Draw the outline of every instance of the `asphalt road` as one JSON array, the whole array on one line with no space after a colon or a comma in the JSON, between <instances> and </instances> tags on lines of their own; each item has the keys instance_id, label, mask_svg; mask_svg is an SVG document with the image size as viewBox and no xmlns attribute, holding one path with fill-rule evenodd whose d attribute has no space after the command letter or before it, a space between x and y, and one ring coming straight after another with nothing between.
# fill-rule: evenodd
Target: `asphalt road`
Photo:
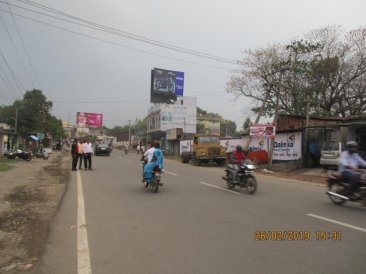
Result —
<instances>
[{"instance_id":1,"label":"asphalt road","mask_svg":"<svg viewBox=\"0 0 366 274\"><path fill-rule=\"evenodd\" d=\"M126 155L116 150L111 156L93 156L93 170L73 172L70 184L59 211L52 224L48 243L38 269L39 273L78 273L110 274L119 273L176 273L321 273L366 273L366 209L357 204L333 205L325 194L325 187L314 184L297 182L270 176L258 175L259 188L255 195L247 195L244 189L228 190L221 178L224 172L222 167L204 166L198 167L171 160L165 160L165 173L162 178L164 185L156 194L145 188L141 182L140 155L133 153Z\"/></svg>"}]
</instances>

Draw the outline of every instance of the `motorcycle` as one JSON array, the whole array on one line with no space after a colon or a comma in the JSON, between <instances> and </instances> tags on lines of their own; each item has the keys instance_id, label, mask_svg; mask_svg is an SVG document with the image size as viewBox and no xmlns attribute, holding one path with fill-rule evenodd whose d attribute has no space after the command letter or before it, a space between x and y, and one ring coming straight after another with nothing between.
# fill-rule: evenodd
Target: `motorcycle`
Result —
<instances>
[{"instance_id":1,"label":"motorcycle","mask_svg":"<svg viewBox=\"0 0 366 274\"><path fill-rule=\"evenodd\" d=\"M144 168L145 166L148 162L146 158L143 158L139 161L141 161L142 167L142 174L143 178L142 182L144 183L146 188L150 186L153 192L157 192L159 187L164 185L161 183L161 175L162 171L157 164L153 169L152 174L152 176L153 178L151 183L145 183L143 174L144 172Z\"/></svg>"},{"instance_id":2,"label":"motorcycle","mask_svg":"<svg viewBox=\"0 0 366 274\"><path fill-rule=\"evenodd\" d=\"M27 161L31 161L32 157L33 159L33 154L32 152L28 152L18 149L16 150L14 150L7 154L7 158L10 159L15 159L17 158L22 159Z\"/></svg>"},{"instance_id":3,"label":"motorcycle","mask_svg":"<svg viewBox=\"0 0 366 274\"><path fill-rule=\"evenodd\" d=\"M361 187L354 191L352 196L346 195L347 191L349 187L349 182L341 177L339 173L335 171L330 171L327 176L328 190L326 193L329 197L332 202L338 205L341 205L347 201L354 202L361 202L366 207L366 169L360 169L359 171L360 175L360 179Z\"/></svg>"},{"instance_id":4,"label":"motorcycle","mask_svg":"<svg viewBox=\"0 0 366 274\"><path fill-rule=\"evenodd\" d=\"M35 155L36 158L41 158L45 160L48 160L49 156L47 152L48 151L43 150L43 152L41 149L37 151Z\"/></svg>"},{"instance_id":5,"label":"motorcycle","mask_svg":"<svg viewBox=\"0 0 366 274\"><path fill-rule=\"evenodd\" d=\"M250 160L245 160L245 162L240 166L237 174L236 181L234 181L235 168L229 164L225 170L226 174L227 175L221 178L226 181L228 189L234 189L235 186L238 186L242 188L246 188L248 194L253 194L256 192L257 188L257 181L254 175L253 174L255 167Z\"/></svg>"}]
</instances>

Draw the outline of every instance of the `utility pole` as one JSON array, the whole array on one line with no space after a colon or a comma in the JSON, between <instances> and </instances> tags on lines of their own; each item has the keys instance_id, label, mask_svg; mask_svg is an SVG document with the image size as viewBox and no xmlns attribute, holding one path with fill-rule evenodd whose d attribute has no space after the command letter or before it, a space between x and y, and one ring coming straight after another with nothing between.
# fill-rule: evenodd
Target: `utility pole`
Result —
<instances>
[{"instance_id":1,"label":"utility pole","mask_svg":"<svg viewBox=\"0 0 366 274\"><path fill-rule=\"evenodd\" d=\"M183 135L184 137L183 138L185 141L186 137L186 119L184 116L184 127L183 131L184 130Z\"/></svg>"},{"instance_id":2,"label":"utility pole","mask_svg":"<svg viewBox=\"0 0 366 274\"><path fill-rule=\"evenodd\" d=\"M10 117L13 121L14 119L14 133L16 137L15 147L18 148L18 138L17 134L18 130L17 131L18 123L18 108L16 108L15 111L15 117ZM14 139L12 139L12 145L13 147L13 143Z\"/></svg>"},{"instance_id":3,"label":"utility pole","mask_svg":"<svg viewBox=\"0 0 366 274\"><path fill-rule=\"evenodd\" d=\"M18 119L18 108L16 108L15 117L15 127L14 131L17 136Z\"/></svg>"},{"instance_id":4,"label":"utility pole","mask_svg":"<svg viewBox=\"0 0 366 274\"><path fill-rule=\"evenodd\" d=\"M131 144L131 132L130 123L130 119L129 121L129 136L128 140L129 140L128 146L132 145Z\"/></svg>"}]
</instances>

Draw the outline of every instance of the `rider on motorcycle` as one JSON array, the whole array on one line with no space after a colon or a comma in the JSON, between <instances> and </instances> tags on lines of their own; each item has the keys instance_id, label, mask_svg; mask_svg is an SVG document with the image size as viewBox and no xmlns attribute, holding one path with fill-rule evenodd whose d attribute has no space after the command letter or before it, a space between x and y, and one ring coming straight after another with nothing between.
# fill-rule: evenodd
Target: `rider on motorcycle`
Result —
<instances>
[{"instance_id":1,"label":"rider on motorcycle","mask_svg":"<svg viewBox=\"0 0 366 274\"><path fill-rule=\"evenodd\" d=\"M244 163L245 157L245 155L243 149L241 145L237 145L235 150L233 151L229 160L229 166L234 169L234 176L233 181L236 182L237 182L237 176L240 166Z\"/></svg>"},{"instance_id":2,"label":"rider on motorcycle","mask_svg":"<svg viewBox=\"0 0 366 274\"><path fill-rule=\"evenodd\" d=\"M164 157L162 151L160 150L160 146L159 142L154 142L154 147L153 156L150 162L145 165L144 168L144 178L145 186L147 186L152 181L153 177L152 178L152 173L155 167L158 166L162 171L164 168Z\"/></svg>"},{"instance_id":3,"label":"rider on motorcycle","mask_svg":"<svg viewBox=\"0 0 366 274\"><path fill-rule=\"evenodd\" d=\"M348 195L352 196L354 191L360 186L360 174L357 172L359 168L366 168L366 161L362 159L358 153L357 154L358 148L358 143L354 141L348 141L346 145L346 151L342 152L340 157L338 170L342 178L349 182L349 187L346 194L344 195Z\"/></svg>"},{"instance_id":4,"label":"rider on motorcycle","mask_svg":"<svg viewBox=\"0 0 366 274\"><path fill-rule=\"evenodd\" d=\"M152 148L150 144L147 144L147 149L143 154L141 159L142 161L146 159L146 160L148 163L152 160L155 148L153 146Z\"/></svg>"}]
</instances>

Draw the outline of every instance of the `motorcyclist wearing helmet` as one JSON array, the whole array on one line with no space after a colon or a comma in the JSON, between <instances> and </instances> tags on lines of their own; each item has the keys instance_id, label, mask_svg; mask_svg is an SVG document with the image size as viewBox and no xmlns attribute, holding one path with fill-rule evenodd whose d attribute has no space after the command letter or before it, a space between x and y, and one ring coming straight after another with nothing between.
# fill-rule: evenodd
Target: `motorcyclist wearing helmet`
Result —
<instances>
[{"instance_id":1,"label":"motorcyclist wearing helmet","mask_svg":"<svg viewBox=\"0 0 366 274\"><path fill-rule=\"evenodd\" d=\"M357 172L359 168L366 168L366 161L362 159L358 153L358 143L354 141L348 141L346 144L346 150L342 152L340 157L338 170L341 175L341 177L348 181L350 184L346 195L351 195L360 185L359 180L360 182L360 174Z\"/></svg>"},{"instance_id":2,"label":"motorcyclist wearing helmet","mask_svg":"<svg viewBox=\"0 0 366 274\"><path fill-rule=\"evenodd\" d=\"M229 165L234 169L234 176L233 181L236 182L237 180L237 174L241 165L243 164L245 159L245 155L243 149L244 148L240 145L237 145L235 150L232 153L229 161Z\"/></svg>"}]
</instances>

